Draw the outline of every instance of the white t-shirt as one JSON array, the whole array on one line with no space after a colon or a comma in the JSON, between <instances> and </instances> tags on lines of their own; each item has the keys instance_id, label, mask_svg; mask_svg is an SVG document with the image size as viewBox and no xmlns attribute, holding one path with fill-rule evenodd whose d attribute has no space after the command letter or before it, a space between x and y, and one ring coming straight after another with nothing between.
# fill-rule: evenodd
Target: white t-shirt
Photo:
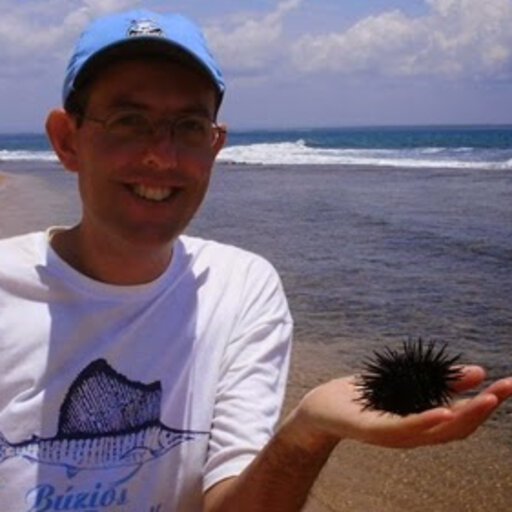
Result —
<instances>
[{"instance_id":1,"label":"white t-shirt","mask_svg":"<svg viewBox=\"0 0 512 512\"><path fill-rule=\"evenodd\" d=\"M200 511L203 491L222 479L239 473L269 439L278 420L288 367L292 323L282 287L274 268L261 257L234 247L183 236L176 241L172 261L167 270L152 283L133 286L116 286L94 281L68 266L49 246L47 233L35 233L0 241L0 509L4 512L88 511L143 512Z\"/></svg>"}]
</instances>

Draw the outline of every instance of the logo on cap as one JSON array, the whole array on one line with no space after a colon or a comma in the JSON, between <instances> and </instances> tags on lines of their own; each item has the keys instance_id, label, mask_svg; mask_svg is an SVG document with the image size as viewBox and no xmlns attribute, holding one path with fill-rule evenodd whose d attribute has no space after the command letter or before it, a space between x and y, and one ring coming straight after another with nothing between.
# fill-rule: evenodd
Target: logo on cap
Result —
<instances>
[{"instance_id":1,"label":"logo on cap","mask_svg":"<svg viewBox=\"0 0 512 512\"><path fill-rule=\"evenodd\" d=\"M127 35L130 36L163 36L163 31L154 21L150 20L133 20L128 30Z\"/></svg>"}]
</instances>

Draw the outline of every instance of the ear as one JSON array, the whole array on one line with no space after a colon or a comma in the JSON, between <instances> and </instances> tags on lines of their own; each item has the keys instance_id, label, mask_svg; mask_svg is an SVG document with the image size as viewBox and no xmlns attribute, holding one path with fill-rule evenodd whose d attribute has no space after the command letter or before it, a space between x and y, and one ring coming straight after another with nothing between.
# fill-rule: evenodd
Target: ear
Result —
<instances>
[{"instance_id":1,"label":"ear","mask_svg":"<svg viewBox=\"0 0 512 512\"><path fill-rule=\"evenodd\" d=\"M54 150L63 166L68 170L74 172L78 172L79 168L77 155L76 142L76 135L77 129L75 121L69 114L62 109L54 109L48 115L46 122L46 132Z\"/></svg>"},{"instance_id":2,"label":"ear","mask_svg":"<svg viewBox=\"0 0 512 512\"><path fill-rule=\"evenodd\" d=\"M219 135L212 148L214 153L215 158L219 152L225 144L227 139L227 125L224 123L218 125L219 127Z\"/></svg>"}]
</instances>

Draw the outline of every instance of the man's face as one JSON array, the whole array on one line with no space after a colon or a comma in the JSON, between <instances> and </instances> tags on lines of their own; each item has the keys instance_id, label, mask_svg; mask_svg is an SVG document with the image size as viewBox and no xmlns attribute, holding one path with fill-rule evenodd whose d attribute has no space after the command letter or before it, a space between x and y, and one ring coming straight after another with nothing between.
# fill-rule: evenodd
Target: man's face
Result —
<instances>
[{"instance_id":1,"label":"man's face","mask_svg":"<svg viewBox=\"0 0 512 512\"><path fill-rule=\"evenodd\" d=\"M160 60L147 59L121 61L108 67L92 84L83 123L76 130L76 168L83 205L82 227L96 236L118 237L131 243L160 246L168 243L181 233L200 206L207 189L214 159L224 140L223 136L211 147L190 149L177 145L169 130L162 127L152 136L128 141L114 136L99 123L87 120L88 117L102 120L119 112L140 112L155 120L179 117L190 114L199 114L213 119L215 110L215 93L212 85L201 75L179 64Z\"/></svg>"}]
</instances>

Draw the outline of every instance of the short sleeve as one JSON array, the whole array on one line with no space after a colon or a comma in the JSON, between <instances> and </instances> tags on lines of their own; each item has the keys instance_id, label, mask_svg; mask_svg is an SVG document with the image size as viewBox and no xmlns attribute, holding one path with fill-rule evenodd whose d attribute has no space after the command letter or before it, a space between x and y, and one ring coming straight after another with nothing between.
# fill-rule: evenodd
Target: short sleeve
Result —
<instances>
[{"instance_id":1,"label":"short sleeve","mask_svg":"<svg viewBox=\"0 0 512 512\"><path fill-rule=\"evenodd\" d=\"M279 419L285 391L290 355L292 331L292 321L283 288L276 271L268 262L257 257L248 270L238 307L239 317L231 339L226 346L217 387L211 435L207 459L204 470L203 490L207 489L222 479L239 474L252 460L272 436Z\"/></svg>"}]
</instances>

